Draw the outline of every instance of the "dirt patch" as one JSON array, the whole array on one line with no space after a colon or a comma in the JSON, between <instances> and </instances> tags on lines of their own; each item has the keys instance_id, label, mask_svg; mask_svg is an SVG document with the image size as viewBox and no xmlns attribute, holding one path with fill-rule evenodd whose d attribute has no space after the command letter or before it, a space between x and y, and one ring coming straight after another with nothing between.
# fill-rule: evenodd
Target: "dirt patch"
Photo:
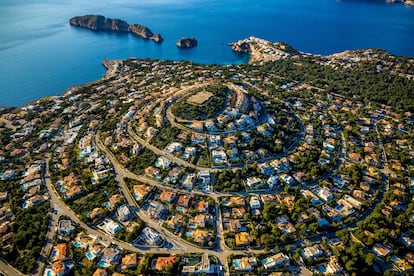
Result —
<instances>
[{"instance_id":1,"label":"dirt patch","mask_svg":"<svg viewBox=\"0 0 414 276\"><path fill-rule=\"evenodd\" d=\"M203 91L191 96L187 99L187 103L201 105L210 99L210 97L214 96L211 92Z\"/></svg>"}]
</instances>

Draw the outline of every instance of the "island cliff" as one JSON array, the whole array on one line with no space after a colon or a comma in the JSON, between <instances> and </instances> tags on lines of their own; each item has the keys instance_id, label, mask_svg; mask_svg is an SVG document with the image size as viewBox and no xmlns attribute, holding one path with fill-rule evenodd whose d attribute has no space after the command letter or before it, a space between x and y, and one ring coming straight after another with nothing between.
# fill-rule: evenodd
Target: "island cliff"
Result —
<instances>
[{"instance_id":1,"label":"island cliff","mask_svg":"<svg viewBox=\"0 0 414 276\"><path fill-rule=\"evenodd\" d=\"M131 24L128 29L130 33L134 34L145 39L150 39L155 41L156 42L162 42L163 40L163 39L160 34L154 34L148 27L138 24Z\"/></svg>"},{"instance_id":2,"label":"island cliff","mask_svg":"<svg viewBox=\"0 0 414 276\"><path fill-rule=\"evenodd\" d=\"M114 19L106 18L101 15L85 15L83 16L78 16L72 17L69 21L70 25L85 28L96 31L111 31L116 32L131 33L145 39L149 39L154 41L160 43L164 40L160 34L154 34L148 27L138 24L134 24L130 25L125 21L118 19Z\"/></svg>"},{"instance_id":3,"label":"island cliff","mask_svg":"<svg viewBox=\"0 0 414 276\"><path fill-rule=\"evenodd\" d=\"M184 38L180 38L177 43L177 47L184 49L196 47L198 44L197 40L195 38L191 38L183 37Z\"/></svg>"}]
</instances>

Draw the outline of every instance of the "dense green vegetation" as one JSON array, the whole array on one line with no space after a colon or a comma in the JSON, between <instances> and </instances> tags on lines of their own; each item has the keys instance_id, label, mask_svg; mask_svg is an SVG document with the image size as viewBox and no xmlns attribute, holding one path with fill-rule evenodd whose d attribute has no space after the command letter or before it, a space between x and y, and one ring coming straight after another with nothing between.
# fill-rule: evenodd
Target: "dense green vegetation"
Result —
<instances>
[{"instance_id":1,"label":"dense green vegetation","mask_svg":"<svg viewBox=\"0 0 414 276\"><path fill-rule=\"evenodd\" d=\"M377 62L373 61L362 61L358 67L346 69L335 69L330 66L321 65L320 62L326 61L321 57L304 57L299 60L295 59L285 59L274 62L266 63L262 66L256 68L265 75L268 71L291 80L306 82L317 87L326 89L326 91L340 94L349 97L355 97L367 103L371 101L388 105L398 110L414 110L414 82L405 77L387 72L377 72Z\"/></svg>"},{"instance_id":2,"label":"dense green vegetation","mask_svg":"<svg viewBox=\"0 0 414 276\"><path fill-rule=\"evenodd\" d=\"M13 227L13 232L16 233L13 237L13 250L6 256L6 260L12 265L25 274L32 272L40 255L41 249L46 237L46 230L49 224L50 216L46 215L50 207L50 202L45 202L37 206L27 209L23 209L19 207L14 208L13 212L15 216Z\"/></svg>"},{"instance_id":3,"label":"dense green vegetation","mask_svg":"<svg viewBox=\"0 0 414 276\"><path fill-rule=\"evenodd\" d=\"M202 89L196 90L194 94L202 91L206 91L211 92L214 96L210 97L203 105L198 105L187 102L187 101L190 96L185 97L176 104L172 110L173 114L178 117L183 119L190 120L206 120L214 117L223 109L227 99L227 94L229 89L223 85L219 85L217 86L210 86Z\"/></svg>"},{"instance_id":4,"label":"dense green vegetation","mask_svg":"<svg viewBox=\"0 0 414 276\"><path fill-rule=\"evenodd\" d=\"M146 167L150 166L152 163L153 165L157 158L157 155L145 147L139 155L135 155L130 159L126 165L126 168L132 172L133 172L139 175L143 173Z\"/></svg>"}]
</instances>

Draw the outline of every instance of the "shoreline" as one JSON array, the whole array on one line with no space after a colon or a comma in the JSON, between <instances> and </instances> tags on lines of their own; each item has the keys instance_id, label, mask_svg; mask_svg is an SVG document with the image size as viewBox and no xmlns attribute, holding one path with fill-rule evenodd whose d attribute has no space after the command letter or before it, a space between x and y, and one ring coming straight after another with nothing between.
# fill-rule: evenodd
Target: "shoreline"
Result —
<instances>
[{"instance_id":1,"label":"shoreline","mask_svg":"<svg viewBox=\"0 0 414 276\"><path fill-rule=\"evenodd\" d=\"M272 45L276 45L276 47L280 47L280 45L291 47L290 45L279 42L271 42L260 38L250 37L234 42L230 42L226 44L232 48L233 53L236 53L248 57L248 60L241 64L252 64L273 61L275 61L286 58L296 58L302 56L316 56L331 57L351 54L360 51L368 51L377 50L382 51L390 55L398 57L398 55L391 54L383 49L372 48L349 50L345 50L341 52L332 53L327 55L316 54L303 52L292 48L295 52L294 54L287 53L279 49L275 50L279 52L265 53L257 50L251 51L237 51L233 49L234 45L240 42L251 40L253 39L265 44L265 46ZM156 58L145 58L127 57L125 58L116 60L112 60L105 58L101 61L101 65L106 69L104 73L100 78L78 85L74 85L67 88L64 92L53 95L44 96L27 102L20 106L0 106L0 113L6 110L23 108L29 106L38 104L38 102L44 99L56 97L65 96L71 93L73 89L76 89L92 85L114 76L114 74L117 70L117 66L113 67L113 64L117 65L117 61L120 61L130 59L138 59L163 60ZM211 63L199 63L206 65L211 65ZM266 48L262 45L262 51ZM229 64L222 64L223 67ZM179 61L177 60L169 60L172 61ZM189 60L188 62L194 62ZM414 57L407 57L410 58L414 58ZM236 65L238 64L230 63Z\"/></svg>"}]
</instances>

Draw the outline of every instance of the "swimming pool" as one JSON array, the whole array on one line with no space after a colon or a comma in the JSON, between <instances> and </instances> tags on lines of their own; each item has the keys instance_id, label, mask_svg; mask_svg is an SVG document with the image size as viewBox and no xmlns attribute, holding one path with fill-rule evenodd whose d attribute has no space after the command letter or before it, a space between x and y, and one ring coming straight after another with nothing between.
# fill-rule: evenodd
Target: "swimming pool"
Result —
<instances>
[{"instance_id":1,"label":"swimming pool","mask_svg":"<svg viewBox=\"0 0 414 276\"><path fill-rule=\"evenodd\" d=\"M86 256L88 259L89 260L93 260L95 258L95 254L91 253L93 252L88 251L86 254Z\"/></svg>"},{"instance_id":2,"label":"swimming pool","mask_svg":"<svg viewBox=\"0 0 414 276\"><path fill-rule=\"evenodd\" d=\"M50 258L53 260L56 256L57 253L56 250L52 250Z\"/></svg>"},{"instance_id":3,"label":"swimming pool","mask_svg":"<svg viewBox=\"0 0 414 276\"><path fill-rule=\"evenodd\" d=\"M185 232L184 236L187 237L192 237L193 236L193 232Z\"/></svg>"},{"instance_id":4,"label":"swimming pool","mask_svg":"<svg viewBox=\"0 0 414 276\"><path fill-rule=\"evenodd\" d=\"M339 211L342 211L344 207L343 205L338 205L335 209Z\"/></svg>"},{"instance_id":5,"label":"swimming pool","mask_svg":"<svg viewBox=\"0 0 414 276\"><path fill-rule=\"evenodd\" d=\"M105 268L109 266L109 264L102 260L101 260L98 262L98 266L102 268Z\"/></svg>"}]
</instances>

